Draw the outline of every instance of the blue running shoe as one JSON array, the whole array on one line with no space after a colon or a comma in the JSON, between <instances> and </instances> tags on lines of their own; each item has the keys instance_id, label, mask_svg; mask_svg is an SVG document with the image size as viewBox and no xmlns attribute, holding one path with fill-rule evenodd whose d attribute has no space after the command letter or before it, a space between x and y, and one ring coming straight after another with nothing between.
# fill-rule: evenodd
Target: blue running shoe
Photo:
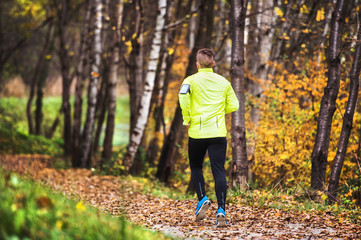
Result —
<instances>
[{"instance_id":1,"label":"blue running shoe","mask_svg":"<svg viewBox=\"0 0 361 240\"><path fill-rule=\"evenodd\" d=\"M216 222L217 227L225 227L227 225L226 214L223 208L220 207L217 212L216 216L217 220L217 224Z\"/></svg>"},{"instance_id":2,"label":"blue running shoe","mask_svg":"<svg viewBox=\"0 0 361 240\"><path fill-rule=\"evenodd\" d=\"M196 221L204 219L206 216L206 212L210 206L211 202L210 201L207 197L208 196L204 196L202 200L198 202L196 209L196 215L195 213L196 219Z\"/></svg>"}]
</instances>

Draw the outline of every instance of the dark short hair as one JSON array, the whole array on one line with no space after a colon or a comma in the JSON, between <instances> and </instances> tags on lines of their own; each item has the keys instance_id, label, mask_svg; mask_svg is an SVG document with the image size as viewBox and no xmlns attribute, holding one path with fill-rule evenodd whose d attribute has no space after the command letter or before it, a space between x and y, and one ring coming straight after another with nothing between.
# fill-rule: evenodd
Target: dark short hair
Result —
<instances>
[{"instance_id":1,"label":"dark short hair","mask_svg":"<svg viewBox=\"0 0 361 240\"><path fill-rule=\"evenodd\" d=\"M202 67L208 68L212 67L213 60L214 54L212 50L208 48L202 48L197 51L197 55L196 57L197 61L200 65Z\"/></svg>"}]
</instances>

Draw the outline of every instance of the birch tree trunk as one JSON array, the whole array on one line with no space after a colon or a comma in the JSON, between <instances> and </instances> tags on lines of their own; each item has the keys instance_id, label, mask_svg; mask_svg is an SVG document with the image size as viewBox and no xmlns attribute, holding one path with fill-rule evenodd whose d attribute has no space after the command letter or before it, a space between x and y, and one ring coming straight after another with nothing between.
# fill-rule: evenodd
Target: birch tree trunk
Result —
<instances>
[{"instance_id":1,"label":"birch tree trunk","mask_svg":"<svg viewBox=\"0 0 361 240\"><path fill-rule=\"evenodd\" d=\"M350 77L350 85L349 96L345 112L343 118L343 123L341 132L340 137L338 143L337 152L335 157L333 163L328 189L328 202L331 204L336 201L339 180L341 173L349 139L351 133L353 122L353 118L355 111L357 100L359 88L359 77L361 65L361 24L359 27L356 46L354 56Z\"/></svg>"},{"instance_id":2,"label":"birch tree trunk","mask_svg":"<svg viewBox=\"0 0 361 240\"><path fill-rule=\"evenodd\" d=\"M322 97L318 121L317 130L314 148L311 157L312 164L311 173L311 188L318 190L323 190L324 188L326 170L331 128L333 114L336 108L335 103L339 91L340 81L340 58L342 38L345 15L348 5L348 0L338 0L332 15L329 47L328 62L328 78L327 85L324 91L324 96Z\"/></svg>"},{"instance_id":3,"label":"birch tree trunk","mask_svg":"<svg viewBox=\"0 0 361 240\"><path fill-rule=\"evenodd\" d=\"M197 18L194 17L190 19L189 24L189 37L188 41L189 43L188 45L189 49L193 49L195 44L195 38L197 27ZM198 3L199 0L190 0L192 1L191 6L191 12L197 11L196 10L199 4Z\"/></svg>"},{"instance_id":4,"label":"birch tree trunk","mask_svg":"<svg viewBox=\"0 0 361 240\"><path fill-rule=\"evenodd\" d=\"M108 111L106 128L105 133L105 137L103 147L103 155L104 163L108 163L110 161L112 154L112 143L114 131L115 114L116 104L116 87L118 71L119 54L120 50L121 33L121 29L123 13L123 0L113 0L112 8L114 8L113 19L115 19L114 25L115 29L112 33L112 41L111 45L112 47L112 51L110 67L110 73L109 80L107 88L108 102Z\"/></svg>"},{"instance_id":5,"label":"birch tree trunk","mask_svg":"<svg viewBox=\"0 0 361 240\"><path fill-rule=\"evenodd\" d=\"M244 81L244 38L245 18L247 10L247 6L248 0L231 0L231 18L232 46L231 69L231 77L232 85L240 103L240 107L237 111L232 113L232 128L231 132L232 140L232 177L231 184L233 189L244 189L247 187L248 169L248 164L246 148L246 139L245 116L245 104Z\"/></svg>"},{"instance_id":6,"label":"birch tree trunk","mask_svg":"<svg viewBox=\"0 0 361 240\"><path fill-rule=\"evenodd\" d=\"M88 96L88 104L87 115L83 133L83 137L80 162L81 162L81 168L90 167L91 163L90 155L91 151L92 137L94 127L95 115L97 96L97 87L99 79L100 74L101 54L102 49L101 44L102 15L102 4L101 0L95 0L95 17L94 42L94 61L91 66L91 76L89 85Z\"/></svg>"},{"instance_id":7,"label":"birch tree trunk","mask_svg":"<svg viewBox=\"0 0 361 240\"><path fill-rule=\"evenodd\" d=\"M73 133L72 166L75 167L80 167L80 150L81 124L82 108L83 98L84 84L86 76L86 67L88 63L87 59L91 56L86 52L89 52L90 44L89 37L87 36L90 32L90 26L89 22L91 13L91 9L92 5L88 0L86 4L87 4L84 18L83 23L81 35L81 40L79 54L79 62L77 66L76 73L76 81L75 98L74 105L73 128Z\"/></svg>"},{"instance_id":8,"label":"birch tree trunk","mask_svg":"<svg viewBox=\"0 0 361 240\"><path fill-rule=\"evenodd\" d=\"M165 21L166 8L167 2L166 0L158 0L158 9L159 13L156 20L156 25L154 37L152 41L151 49L147 72L145 81L144 90L141 99L140 103L139 112L136 125L131 135L129 144L127 152L124 159L124 164L127 170L129 170L133 163L135 155L137 151L142 138L147 121L149 113L150 102L153 89L154 85L155 75L156 68L160 53L161 41L162 33Z\"/></svg>"},{"instance_id":9,"label":"birch tree trunk","mask_svg":"<svg viewBox=\"0 0 361 240\"><path fill-rule=\"evenodd\" d=\"M164 105L162 101L164 93L164 87L167 83L166 78L170 69L169 61L168 48L168 32L164 32L164 39L161 51L161 55L159 60L157 69L156 74L155 83L151 101L150 112L148 121L148 125L144 137L143 135L142 146L147 150L146 157L150 165L154 165L154 162L158 153L160 149L159 144L159 136L161 135L162 127L164 127ZM145 135L152 136L152 137L148 145L146 142Z\"/></svg>"}]
</instances>

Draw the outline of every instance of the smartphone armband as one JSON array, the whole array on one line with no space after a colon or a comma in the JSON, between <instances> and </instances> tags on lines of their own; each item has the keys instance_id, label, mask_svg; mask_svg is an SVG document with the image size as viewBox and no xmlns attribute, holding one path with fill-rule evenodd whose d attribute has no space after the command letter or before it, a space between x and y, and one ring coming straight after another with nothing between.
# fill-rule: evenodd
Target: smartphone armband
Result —
<instances>
[{"instance_id":1,"label":"smartphone armband","mask_svg":"<svg viewBox=\"0 0 361 240\"><path fill-rule=\"evenodd\" d=\"M179 94L186 94L190 92L190 84L183 84L181 87L180 92L179 90Z\"/></svg>"}]
</instances>

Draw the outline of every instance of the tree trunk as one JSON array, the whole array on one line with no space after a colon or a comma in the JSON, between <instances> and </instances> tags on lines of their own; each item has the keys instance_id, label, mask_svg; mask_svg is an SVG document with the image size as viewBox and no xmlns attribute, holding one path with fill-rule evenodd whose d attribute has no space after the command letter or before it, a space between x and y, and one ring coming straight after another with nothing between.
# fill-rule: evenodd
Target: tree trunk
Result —
<instances>
[{"instance_id":1,"label":"tree trunk","mask_svg":"<svg viewBox=\"0 0 361 240\"><path fill-rule=\"evenodd\" d=\"M135 127L137 120L138 116L138 112L143 89L143 43L144 19L142 4L142 0L135 0L133 3L133 8L136 15L135 24L135 36L131 38L132 50L130 54L129 69L130 80L129 83L130 109L130 120L129 139L129 143L130 141L131 135Z\"/></svg>"},{"instance_id":2,"label":"tree trunk","mask_svg":"<svg viewBox=\"0 0 361 240\"><path fill-rule=\"evenodd\" d=\"M167 90L169 82L169 75L174 58L174 54L169 52L169 48L171 48L175 51L174 41L177 31L173 31L173 32L166 28L164 31L163 42L162 40L161 56L158 63L156 74L154 90L153 90L151 102L150 112L147 129L150 130L144 134L152 137L148 144L143 145L145 137L143 136L142 144L144 149L146 149L146 158L150 166L153 167L158 156L160 152L161 144L160 139L163 134L164 136L164 141L166 137L165 121L164 118L164 103ZM168 0L167 6L166 23L164 24L168 25L172 14L171 10L174 6L173 7L172 1ZM176 11L175 16L176 19L179 19L180 13L180 8L175 7ZM179 0L177 7L181 2Z\"/></svg>"},{"instance_id":3,"label":"tree trunk","mask_svg":"<svg viewBox=\"0 0 361 240\"><path fill-rule=\"evenodd\" d=\"M177 154L179 154L177 146L181 143L184 138L184 131L182 115L180 106L178 102L174 117L171 126L170 131L163 145L162 150L157 169L156 177L163 182L169 182L169 178L173 173L175 162L178 157ZM200 11L199 16L200 16L198 29L197 31L195 45L188 59L188 65L186 71L186 76L192 75L197 72L196 63L196 54L198 49L206 47L211 47L212 39L211 35L207 35L213 28L214 1L210 1L202 0L200 4Z\"/></svg>"},{"instance_id":4,"label":"tree trunk","mask_svg":"<svg viewBox=\"0 0 361 240\"><path fill-rule=\"evenodd\" d=\"M151 96L153 90L155 77L155 73L160 52L161 40L165 19L167 0L159 0L158 5L159 13L157 17L156 23L156 27L154 37L152 43L145 84L143 93L141 99L139 108L139 112L136 125L131 135L130 141L127 152L124 159L124 164L127 170L129 170L133 163L135 155L138 149L138 147L143 136L144 131L147 121L149 113L150 102Z\"/></svg>"},{"instance_id":5,"label":"tree trunk","mask_svg":"<svg viewBox=\"0 0 361 240\"><path fill-rule=\"evenodd\" d=\"M58 14L60 19L59 24L60 46L59 55L61 67L62 81L62 109L64 117L64 130L63 134L64 142L64 153L65 157L69 156L71 152L71 109L69 101L70 95L70 87L71 83L70 70L70 64L68 56L67 45L66 39L67 39L66 33L67 29L67 24L69 1L67 0L63 0L60 12Z\"/></svg>"},{"instance_id":6,"label":"tree trunk","mask_svg":"<svg viewBox=\"0 0 361 240\"><path fill-rule=\"evenodd\" d=\"M271 8L274 3L270 0L263 0L261 9L263 13L261 17L261 23L258 36L258 40L259 44L258 48L259 62L254 65L253 74L257 77L263 80L267 80L267 76L268 68L267 63L269 60L272 43L271 27L272 19L272 14L273 8ZM250 91L255 98L262 98L262 89L260 85L253 81L250 87ZM251 116L252 122L257 125L260 117L259 110L254 106L252 107Z\"/></svg>"},{"instance_id":7,"label":"tree trunk","mask_svg":"<svg viewBox=\"0 0 361 240\"><path fill-rule=\"evenodd\" d=\"M37 87L36 110L35 108L35 133L36 135L40 135L42 131L41 127L43 118L42 105L43 107L43 97L44 93L43 89L45 85L47 76L48 74L48 64L47 62L41 71Z\"/></svg>"},{"instance_id":8,"label":"tree trunk","mask_svg":"<svg viewBox=\"0 0 361 240\"><path fill-rule=\"evenodd\" d=\"M107 164L110 162L112 155L112 144L114 132L115 115L116 105L116 89L118 69L119 55L120 49L121 33L121 29L123 13L123 0L113 0L114 4L113 6L114 10L113 19L115 19L114 27L117 29L112 31L112 41L111 46L113 47L111 57L110 70L110 74L109 81L107 86L108 104L108 111L106 128L105 133L105 137L103 147L103 155L104 163Z\"/></svg>"},{"instance_id":9,"label":"tree trunk","mask_svg":"<svg viewBox=\"0 0 361 240\"><path fill-rule=\"evenodd\" d=\"M49 67L51 59L52 58L46 58L45 62L41 68L37 87L37 97L36 101L35 120L35 134L38 135L42 134L42 126L43 114L42 110L43 102L43 97L44 93L43 88L44 88L46 84L46 80L48 76ZM54 48L55 33L52 39L50 40L52 29L52 24L49 24L45 45L44 47L47 47L45 54L51 54ZM43 58L45 57L44 55Z\"/></svg>"},{"instance_id":10,"label":"tree trunk","mask_svg":"<svg viewBox=\"0 0 361 240\"><path fill-rule=\"evenodd\" d=\"M193 17L192 17L189 22L189 30L188 45L189 49L193 49L195 44L195 37L197 29L197 18ZM199 0L191 0L191 12L193 12L197 10Z\"/></svg>"},{"instance_id":11,"label":"tree trunk","mask_svg":"<svg viewBox=\"0 0 361 240\"><path fill-rule=\"evenodd\" d=\"M77 66L76 73L76 80L75 98L74 105L73 128L73 135L72 158L72 167L80 167L80 149L81 123L82 110L83 98L84 84L86 77L86 67L88 63L88 59L89 55L87 52L89 52L90 44L89 37L87 36L91 31L89 22L91 13L91 8L92 4L88 0L87 3L85 15L83 22L82 30L81 35L81 40L79 54L79 62Z\"/></svg>"},{"instance_id":12,"label":"tree trunk","mask_svg":"<svg viewBox=\"0 0 361 240\"><path fill-rule=\"evenodd\" d=\"M232 139L232 179L231 185L233 189L244 189L247 187L248 169L248 164L246 148L246 139L245 116L245 104L244 81L244 38L245 18L247 10L247 4L248 0L231 0L231 19L232 45L231 68L231 79L234 90L239 100L240 106L238 110L232 113L232 129L231 133Z\"/></svg>"},{"instance_id":13,"label":"tree trunk","mask_svg":"<svg viewBox=\"0 0 361 240\"><path fill-rule=\"evenodd\" d=\"M57 114L55 119L54 119L53 123L50 128L46 131L45 136L46 138L51 139L53 136L57 127L59 124L62 113L62 107L61 107Z\"/></svg>"},{"instance_id":14,"label":"tree trunk","mask_svg":"<svg viewBox=\"0 0 361 240\"><path fill-rule=\"evenodd\" d=\"M255 13L261 10L262 14L261 15L257 14L251 18L254 22L249 22L251 26L257 25L258 31L252 35L253 30L250 30L248 38L250 42L246 45L251 45L251 52L248 50L248 67L251 72L253 77L262 81L268 80L267 71L268 73L268 67L267 63L270 59L270 53L272 45L272 36L273 10L273 0L265 0L260 3L257 0L256 5L261 4L260 9L251 7ZM246 79L246 87L254 100L250 101L251 109L251 120L256 129L261 115L258 105L258 102L263 100L263 89L256 81L248 79L248 85ZM254 159L255 143L253 138L246 140L248 141L247 152L247 156L249 156L249 180L253 181L253 175L251 170ZM256 134L256 130L254 127L252 134ZM260 24L257 23L260 18ZM252 6L254 3L252 0ZM255 37L257 40L253 40Z\"/></svg>"},{"instance_id":15,"label":"tree trunk","mask_svg":"<svg viewBox=\"0 0 361 240\"><path fill-rule=\"evenodd\" d=\"M107 93L106 93L110 75L110 63L109 59L105 59L104 62L104 67L101 75L102 75L101 83L100 85L100 89L97 94L97 98L95 114L95 119L96 125L95 136L93 141L92 150L92 154L95 155L98 153L100 138L100 136L102 132L106 114L107 111L108 99Z\"/></svg>"},{"instance_id":16,"label":"tree trunk","mask_svg":"<svg viewBox=\"0 0 361 240\"><path fill-rule=\"evenodd\" d=\"M95 115L97 96L97 87L99 79L100 74L101 54L102 49L101 44L102 15L102 4L101 0L95 0L95 17L94 42L94 61L91 66L91 76L89 85L88 96L88 104L87 115L83 133L82 141L81 158L80 156L81 167L85 168L91 166L91 156L92 136L94 127Z\"/></svg>"},{"instance_id":17,"label":"tree trunk","mask_svg":"<svg viewBox=\"0 0 361 240\"><path fill-rule=\"evenodd\" d=\"M173 171L175 163L175 158L177 150L177 145L181 136L185 134L180 130L183 126L182 116L180 108L178 104L169 134L168 134L162 149L161 155L160 157L156 174L156 178L160 180L161 182L168 183L171 175ZM180 118L182 120L176 120Z\"/></svg>"},{"instance_id":18,"label":"tree trunk","mask_svg":"<svg viewBox=\"0 0 361 240\"><path fill-rule=\"evenodd\" d=\"M155 96L155 104L153 112L154 114L153 116L155 124L154 129L153 138L150 142L147 151L147 158L152 166L153 166L161 147L161 143L159 141L161 135L163 135L164 142L166 138L166 129L164 115L164 111L165 99L169 83L169 75L173 62L174 58L174 54L170 55L169 56L166 49L164 55L165 60L161 67L161 71L159 79L160 83L158 84L159 90L156 91Z\"/></svg>"},{"instance_id":19,"label":"tree trunk","mask_svg":"<svg viewBox=\"0 0 361 240\"><path fill-rule=\"evenodd\" d=\"M333 165L329 182L328 191L328 202L331 204L335 202L336 200L339 181L344 160L346 153L348 143L352 128L353 122L353 118L356 106L358 94L359 86L359 77L361 65L361 24L359 27L356 46L355 50L354 55L353 63L350 76L350 85L349 96L345 112L343 118L343 123L341 132L340 137L338 143L337 152L335 157L333 161Z\"/></svg>"},{"instance_id":20,"label":"tree trunk","mask_svg":"<svg viewBox=\"0 0 361 240\"><path fill-rule=\"evenodd\" d=\"M44 67L43 65L46 53L47 53L50 40L51 31L52 27L52 24L49 24L48 29L43 48L39 56L35 69L33 76L30 82L31 83L30 87L30 91L29 98L27 102L26 112L28 123L28 130L29 134L33 134L35 133L34 128L32 110L32 104L36 88L39 92L39 84L38 85L39 79L39 74L40 76ZM39 131L35 131L39 133L36 134L40 134ZM41 92L43 90L41 89L40 89ZM37 101L37 105L39 104Z\"/></svg>"},{"instance_id":21,"label":"tree trunk","mask_svg":"<svg viewBox=\"0 0 361 240\"><path fill-rule=\"evenodd\" d=\"M311 188L318 190L324 190L325 176L326 172L328 151L330 136L332 120L333 115L336 108L335 103L338 94L340 83L340 56L342 39L343 29L345 18L345 14L348 4L348 0L338 0L332 16L331 25L329 49L328 60L328 80L327 85L324 91L324 96L322 97L318 121L317 130L314 148L311 157L312 164L311 173Z\"/></svg>"}]
</instances>

